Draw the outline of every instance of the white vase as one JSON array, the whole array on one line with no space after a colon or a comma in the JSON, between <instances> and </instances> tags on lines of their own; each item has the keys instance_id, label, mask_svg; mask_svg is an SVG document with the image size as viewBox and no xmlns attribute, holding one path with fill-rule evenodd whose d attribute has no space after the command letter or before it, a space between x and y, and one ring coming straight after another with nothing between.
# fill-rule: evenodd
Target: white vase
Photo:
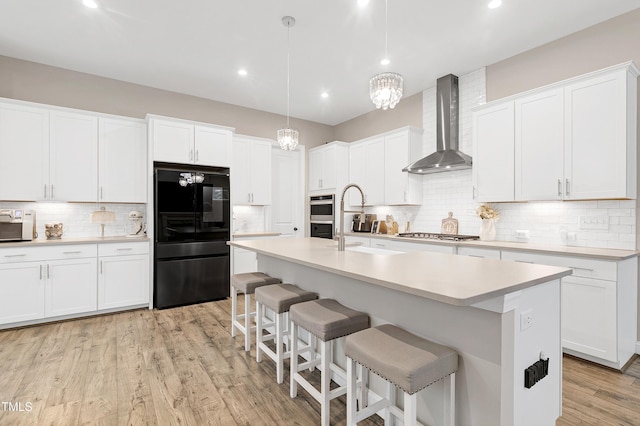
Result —
<instances>
[{"instance_id":1,"label":"white vase","mask_svg":"<svg viewBox=\"0 0 640 426\"><path fill-rule=\"evenodd\" d=\"M493 219L482 219L482 223L480 229L479 236L480 240L485 241L491 241L495 240L496 235L495 220Z\"/></svg>"}]
</instances>

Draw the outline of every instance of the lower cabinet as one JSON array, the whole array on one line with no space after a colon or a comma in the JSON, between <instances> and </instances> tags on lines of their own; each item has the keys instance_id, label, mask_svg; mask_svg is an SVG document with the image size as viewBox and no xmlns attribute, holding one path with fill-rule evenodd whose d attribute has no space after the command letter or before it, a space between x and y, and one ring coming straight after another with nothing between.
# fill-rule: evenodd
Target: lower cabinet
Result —
<instances>
[{"instance_id":1,"label":"lower cabinet","mask_svg":"<svg viewBox=\"0 0 640 426\"><path fill-rule=\"evenodd\" d=\"M100 245L99 250L98 293L97 303L100 310L139 305L149 303L149 242L137 242L135 243L119 243Z\"/></svg>"},{"instance_id":2,"label":"lower cabinet","mask_svg":"<svg viewBox=\"0 0 640 426\"><path fill-rule=\"evenodd\" d=\"M43 276L45 280L45 317L51 317L95 311L97 307L96 298L96 257L89 258L69 259L49 261L43 264Z\"/></svg>"},{"instance_id":3,"label":"lower cabinet","mask_svg":"<svg viewBox=\"0 0 640 426\"><path fill-rule=\"evenodd\" d=\"M4 324L24 321L35 320L44 318L45 303L44 298L45 293L44 284L42 277L42 265L38 262L20 262L16 263L0 264L0 305L0 324Z\"/></svg>"},{"instance_id":4,"label":"lower cabinet","mask_svg":"<svg viewBox=\"0 0 640 426\"><path fill-rule=\"evenodd\" d=\"M500 260L501 256L501 250L497 249L478 247L462 246L457 247L457 254L472 257L496 259Z\"/></svg>"}]
</instances>

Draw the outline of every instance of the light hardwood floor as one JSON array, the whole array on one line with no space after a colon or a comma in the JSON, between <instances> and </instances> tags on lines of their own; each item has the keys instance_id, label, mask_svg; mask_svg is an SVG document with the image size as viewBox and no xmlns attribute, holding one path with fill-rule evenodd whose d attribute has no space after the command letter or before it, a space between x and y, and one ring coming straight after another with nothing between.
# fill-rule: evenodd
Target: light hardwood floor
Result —
<instances>
[{"instance_id":1,"label":"light hardwood floor","mask_svg":"<svg viewBox=\"0 0 640 426\"><path fill-rule=\"evenodd\" d=\"M314 425L319 423L319 404L301 390L296 400L288 396L288 373L285 371L285 385L276 385L274 363L266 359L261 364L255 363L255 350L245 354L242 337L230 338L230 300L159 311L141 310L0 332L0 425L206 425ZM640 425L640 379L567 357L564 361L563 415L557 425ZM332 424L345 424L344 397L331 402ZM381 418L375 418L360 425L382 424ZM23 411L15 411L17 402Z\"/></svg>"}]
</instances>

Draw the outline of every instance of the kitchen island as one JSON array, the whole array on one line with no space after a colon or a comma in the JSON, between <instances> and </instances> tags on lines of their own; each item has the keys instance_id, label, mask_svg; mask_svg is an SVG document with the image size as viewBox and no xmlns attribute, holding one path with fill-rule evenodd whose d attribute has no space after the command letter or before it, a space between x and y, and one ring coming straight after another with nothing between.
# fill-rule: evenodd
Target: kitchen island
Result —
<instances>
[{"instance_id":1,"label":"kitchen island","mask_svg":"<svg viewBox=\"0 0 640 426\"><path fill-rule=\"evenodd\" d=\"M233 241L228 244L256 252L258 256L258 269L281 279L370 314L372 325L392 323L414 333L454 348L461 355L456 381L456 413L457 425L554 425L561 411L560 278L571 274L571 269L425 252L383 254L353 246L342 252L337 251L337 242L316 238ZM441 424L443 415L443 383L436 383L419 394L418 418L425 424ZM549 357L549 374L528 390L524 385L524 370L540 359L541 353ZM372 376L371 389L381 393L382 381Z\"/></svg>"}]
</instances>

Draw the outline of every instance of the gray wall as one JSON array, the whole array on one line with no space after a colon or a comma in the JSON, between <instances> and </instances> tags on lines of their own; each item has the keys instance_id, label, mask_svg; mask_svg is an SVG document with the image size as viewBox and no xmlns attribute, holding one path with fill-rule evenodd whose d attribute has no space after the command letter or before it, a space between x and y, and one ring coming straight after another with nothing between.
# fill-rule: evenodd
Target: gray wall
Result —
<instances>
[{"instance_id":1,"label":"gray wall","mask_svg":"<svg viewBox=\"0 0 640 426\"><path fill-rule=\"evenodd\" d=\"M633 11L523 53L487 67L486 72L487 101L493 100L602 68L631 60L640 65L640 8ZM636 248L640 250L640 217L636 214ZM640 341L640 315L638 321L638 341ZM638 312L640 312L640 290L638 296ZM640 125L640 108L638 108L638 121ZM640 100L640 84L637 91ZM637 212L640 203L637 203ZM637 164L640 164L640 156Z\"/></svg>"},{"instance_id":2,"label":"gray wall","mask_svg":"<svg viewBox=\"0 0 640 426\"><path fill-rule=\"evenodd\" d=\"M143 118L149 113L233 127L241 134L275 139L277 130L286 124L286 117L279 115L163 90L21 60L0 55L0 97L16 99L46 104L139 118ZM334 139L332 126L291 118L291 126L300 132L300 143L310 148Z\"/></svg>"}]
</instances>

